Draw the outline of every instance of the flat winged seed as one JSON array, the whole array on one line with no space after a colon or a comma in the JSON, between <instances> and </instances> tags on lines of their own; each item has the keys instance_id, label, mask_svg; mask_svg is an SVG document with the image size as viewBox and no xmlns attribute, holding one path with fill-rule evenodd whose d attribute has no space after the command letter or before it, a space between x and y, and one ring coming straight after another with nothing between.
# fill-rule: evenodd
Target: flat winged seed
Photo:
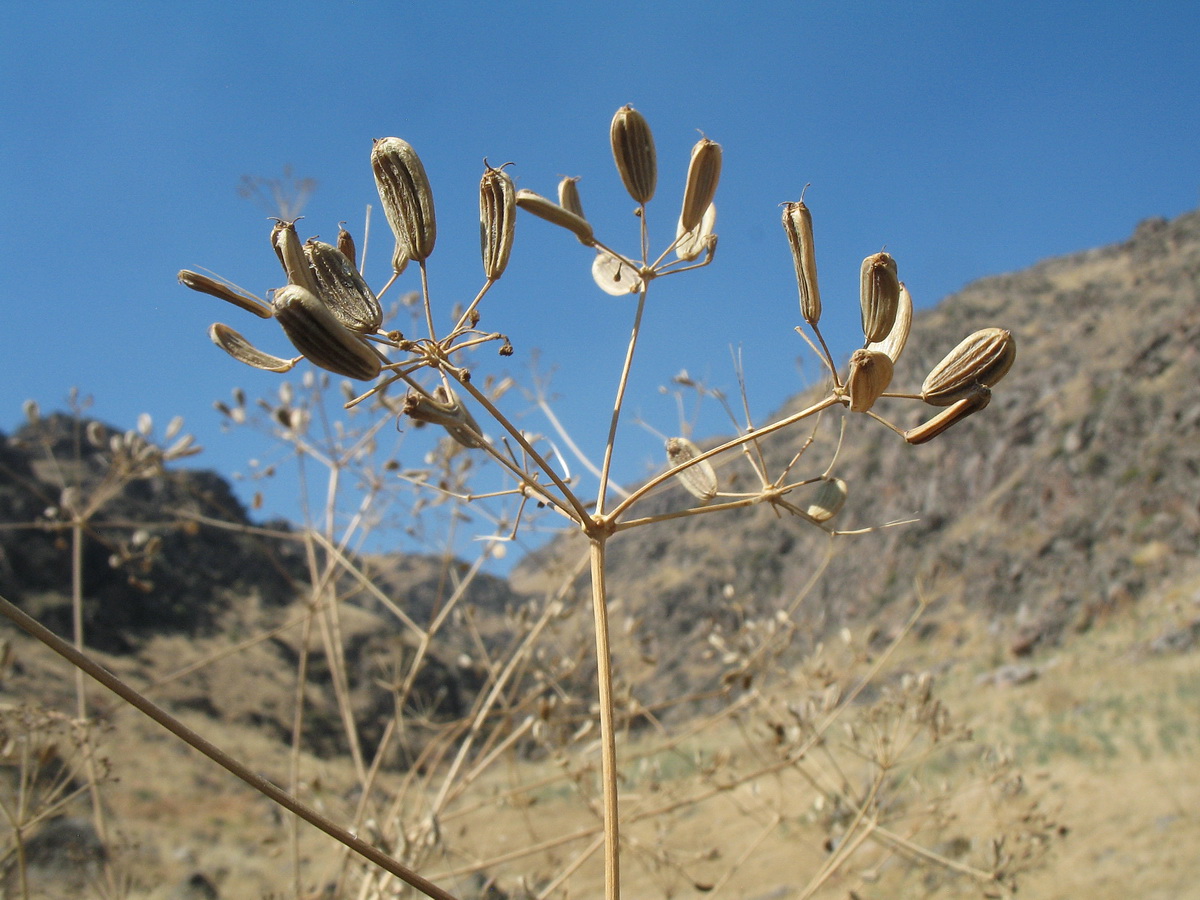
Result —
<instances>
[{"instance_id":1,"label":"flat winged seed","mask_svg":"<svg viewBox=\"0 0 1200 900\"><path fill-rule=\"evenodd\" d=\"M372 151L371 161L377 187L387 219L397 240L398 250L393 262L394 269L400 256L399 248L403 246L405 263L408 259L423 261L432 253L436 239L436 225L431 187L422 163L410 144L396 136L375 140Z\"/></svg>"},{"instance_id":2,"label":"flat winged seed","mask_svg":"<svg viewBox=\"0 0 1200 900\"><path fill-rule=\"evenodd\" d=\"M561 207L581 218L586 218L583 210L579 191L577 185L579 177L564 177L558 184L558 200Z\"/></svg>"},{"instance_id":3,"label":"flat winged seed","mask_svg":"<svg viewBox=\"0 0 1200 900\"><path fill-rule=\"evenodd\" d=\"M801 313L806 322L814 326L818 323L822 311L815 257L815 247L811 214L807 206L801 201L785 204L782 221L792 254L799 292Z\"/></svg>"},{"instance_id":4,"label":"flat winged seed","mask_svg":"<svg viewBox=\"0 0 1200 900\"><path fill-rule=\"evenodd\" d=\"M676 473L674 477L692 496L704 502L711 500L718 494L718 480L714 469L706 458ZM700 449L692 442L685 438L669 438L666 443L666 450L670 466L674 468L689 462L701 455Z\"/></svg>"},{"instance_id":5,"label":"flat winged seed","mask_svg":"<svg viewBox=\"0 0 1200 900\"><path fill-rule=\"evenodd\" d=\"M296 285L289 285L276 291L273 302L276 317L290 341L303 355L316 365L334 373L358 380L371 380L379 374L381 367L381 358L364 339L344 327L316 295Z\"/></svg>"},{"instance_id":6,"label":"flat winged seed","mask_svg":"<svg viewBox=\"0 0 1200 900\"><path fill-rule=\"evenodd\" d=\"M488 167L480 181L480 228L481 250L485 275L488 280L495 280L501 276L509 260L515 232L516 208L515 190L511 177L501 170Z\"/></svg>"},{"instance_id":7,"label":"flat winged seed","mask_svg":"<svg viewBox=\"0 0 1200 900\"><path fill-rule=\"evenodd\" d=\"M682 260L689 261L694 260L711 247L715 247L716 237L713 233L716 219L716 204L710 204L698 226L689 230L684 230L682 217L677 227L677 242L675 246L675 252L677 257Z\"/></svg>"},{"instance_id":8,"label":"flat winged seed","mask_svg":"<svg viewBox=\"0 0 1200 900\"><path fill-rule=\"evenodd\" d=\"M703 137L693 148L689 165L680 220L685 231L690 231L698 226L714 198L720 175L722 160L722 152L720 144Z\"/></svg>"},{"instance_id":9,"label":"flat winged seed","mask_svg":"<svg viewBox=\"0 0 1200 900\"><path fill-rule=\"evenodd\" d=\"M865 349L858 349L851 356L847 385L850 410L854 412L865 412L871 409L878 398L889 386L893 376L893 362L884 352Z\"/></svg>"},{"instance_id":10,"label":"flat winged seed","mask_svg":"<svg viewBox=\"0 0 1200 900\"><path fill-rule=\"evenodd\" d=\"M913 305L911 296L905 285L901 283L896 317L891 330L883 340L869 343L866 349L880 351L887 355L893 363L897 363L907 341L911 328Z\"/></svg>"},{"instance_id":11,"label":"flat winged seed","mask_svg":"<svg viewBox=\"0 0 1200 900\"><path fill-rule=\"evenodd\" d=\"M343 325L353 331L365 334L372 334L378 331L382 323L382 310L377 298L348 257L337 247L311 238L305 244L303 249L317 286L316 294Z\"/></svg>"},{"instance_id":12,"label":"flat winged seed","mask_svg":"<svg viewBox=\"0 0 1200 900\"><path fill-rule=\"evenodd\" d=\"M644 117L631 106L627 105L617 111L611 123L610 135L613 154L618 171L627 190L636 202L643 205L651 200L655 192L657 176L656 154L652 134Z\"/></svg>"},{"instance_id":13,"label":"flat winged seed","mask_svg":"<svg viewBox=\"0 0 1200 900\"><path fill-rule=\"evenodd\" d=\"M810 518L818 522L824 522L828 521L838 514L844 506L848 492L846 482L839 478L824 478L821 482L805 511Z\"/></svg>"},{"instance_id":14,"label":"flat winged seed","mask_svg":"<svg viewBox=\"0 0 1200 900\"><path fill-rule=\"evenodd\" d=\"M288 372L300 358L289 360L273 356L257 349L235 330L221 323L214 323L209 330L209 336L214 343L235 359L254 368L276 372Z\"/></svg>"},{"instance_id":15,"label":"flat winged seed","mask_svg":"<svg viewBox=\"0 0 1200 900\"><path fill-rule=\"evenodd\" d=\"M863 330L867 343L884 340L891 330L897 313L899 301L899 284L896 262L888 253L880 252L864 259L861 270L861 306Z\"/></svg>"},{"instance_id":16,"label":"flat winged seed","mask_svg":"<svg viewBox=\"0 0 1200 900\"><path fill-rule=\"evenodd\" d=\"M181 270L177 276L180 283L193 290L220 298L261 318L272 318L273 312L269 306L253 296L236 290L212 278L190 270Z\"/></svg>"},{"instance_id":17,"label":"flat winged seed","mask_svg":"<svg viewBox=\"0 0 1200 900\"><path fill-rule=\"evenodd\" d=\"M966 338L933 368L923 383L921 393L922 399L934 406L948 406L970 394L977 385L992 387L1009 371L1015 359L1015 340L1008 330L993 327L979 330Z\"/></svg>"},{"instance_id":18,"label":"flat winged seed","mask_svg":"<svg viewBox=\"0 0 1200 900\"><path fill-rule=\"evenodd\" d=\"M619 296L638 292L642 289L643 281L636 269L602 249L597 255L592 266L593 279L601 289L610 295Z\"/></svg>"},{"instance_id":19,"label":"flat winged seed","mask_svg":"<svg viewBox=\"0 0 1200 900\"><path fill-rule=\"evenodd\" d=\"M522 189L516 192L516 203L518 207L538 217L571 231L584 244L590 246L594 244L594 236L591 224L579 215L530 190Z\"/></svg>"},{"instance_id":20,"label":"flat winged seed","mask_svg":"<svg viewBox=\"0 0 1200 900\"><path fill-rule=\"evenodd\" d=\"M991 401L991 389L981 385L975 385L969 394L950 405L921 425L904 432L905 440L911 444L922 444L933 439L962 419L985 408Z\"/></svg>"}]
</instances>

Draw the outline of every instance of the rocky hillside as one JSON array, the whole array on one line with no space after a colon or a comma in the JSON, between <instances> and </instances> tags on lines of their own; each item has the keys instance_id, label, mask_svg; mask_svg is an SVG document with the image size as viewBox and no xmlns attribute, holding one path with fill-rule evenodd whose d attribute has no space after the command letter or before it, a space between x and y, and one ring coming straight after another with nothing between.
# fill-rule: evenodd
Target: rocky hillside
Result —
<instances>
[{"instance_id":1,"label":"rocky hillside","mask_svg":"<svg viewBox=\"0 0 1200 900\"><path fill-rule=\"evenodd\" d=\"M1125 243L1042 262L1021 273L981 279L917 318L893 385L894 390L917 390L926 372L967 333L996 324L1014 331L1019 358L986 410L928 444L914 448L864 416L851 416L835 473L850 483L850 499L836 525L855 529L916 517L917 523L835 540L831 565L800 605L797 618L814 640L842 621L892 622L909 611L917 585L933 605L926 627L937 628L938 612L963 604L985 614L1017 655L1059 640L1115 607L1133 603L1168 578L1194 570L1200 537L1200 397L1200 211L1172 220L1146 220ZM686 658L704 655L708 635L793 602L827 555L829 540L805 523L760 506L746 513L676 520L610 544L610 594L641 621L665 682L679 682ZM562 542L526 560L513 575L513 584L531 591L546 586L552 573L573 561L579 548ZM803 443L806 433L763 442L768 468L777 473ZM875 408L905 428L917 424L930 408L892 399ZM830 458L836 415L807 454L807 473L820 473ZM693 505L676 489L651 498L641 512L648 514ZM738 484L737 461L721 470L723 490ZM802 408L799 396L781 412Z\"/></svg>"}]
</instances>

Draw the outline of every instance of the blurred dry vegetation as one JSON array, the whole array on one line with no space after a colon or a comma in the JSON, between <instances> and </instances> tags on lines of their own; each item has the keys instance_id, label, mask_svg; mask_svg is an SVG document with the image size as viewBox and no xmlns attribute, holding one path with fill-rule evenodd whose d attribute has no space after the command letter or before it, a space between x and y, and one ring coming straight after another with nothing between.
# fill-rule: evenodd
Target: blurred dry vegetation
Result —
<instances>
[{"instance_id":1,"label":"blurred dry vegetation","mask_svg":"<svg viewBox=\"0 0 1200 900\"><path fill-rule=\"evenodd\" d=\"M843 529L917 517L917 524L833 539L762 507L716 519L694 516L611 543L610 558L629 896L890 898L1008 896L1017 877L1027 897L1172 898L1196 895L1200 797L1200 506L1200 213L1141 223L1129 241L975 283L921 317L896 380L914 383L966 332L1002 321L1015 332L1022 354L988 413L915 450L883 433L846 435L837 472L852 486ZM581 545L567 538L528 556L505 581L447 557L369 557L286 525L254 522L222 478L209 472L159 465L123 480L90 518L80 551L86 643L107 666L204 734L370 840L400 853L461 897L594 896L601 890L587 590L577 580ZM5 626L0 728L6 896L23 896L12 875L17 853L43 852L49 875L28 858L30 897L84 889L106 897L400 896L393 885L357 870L323 836L291 819L98 688L87 687L90 727L78 722L73 674L47 650ZM0 592L64 635L72 626L71 540L54 513L67 486L94 497L113 466L112 428L89 443L86 408L35 417L0 445ZM798 450L796 437L764 442L773 470ZM647 514L675 507L670 490L647 501Z\"/></svg>"}]
</instances>

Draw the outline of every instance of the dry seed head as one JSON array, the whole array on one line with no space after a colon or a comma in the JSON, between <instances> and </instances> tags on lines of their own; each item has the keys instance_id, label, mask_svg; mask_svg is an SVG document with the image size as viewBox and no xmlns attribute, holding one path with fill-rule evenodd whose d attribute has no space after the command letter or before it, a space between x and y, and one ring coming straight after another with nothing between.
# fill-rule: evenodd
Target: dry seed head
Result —
<instances>
[{"instance_id":1,"label":"dry seed head","mask_svg":"<svg viewBox=\"0 0 1200 900\"><path fill-rule=\"evenodd\" d=\"M926 402L936 406L948 406L967 396L979 385L990 387L996 384L1010 369L1015 359L1015 340L1008 330L993 327L979 330L966 338L932 369L922 385L921 396Z\"/></svg>"},{"instance_id":2,"label":"dry seed head","mask_svg":"<svg viewBox=\"0 0 1200 900\"><path fill-rule=\"evenodd\" d=\"M694 260L707 250L711 251L715 249L717 238L713 233L716 219L716 209L715 204L710 204L699 224L692 229L685 229L682 217L677 227L677 242L675 246L675 253L679 259L689 261Z\"/></svg>"},{"instance_id":3,"label":"dry seed head","mask_svg":"<svg viewBox=\"0 0 1200 900\"><path fill-rule=\"evenodd\" d=\"M218 297L242 309L250 312L262 318L270 318L273 314L269 306L256 298L236 290L207 276L188 270L181 270L177 276L180 283L193 290Z\"/></svg>"},{"instance_id":4,"label":"dry seed head","mask_svg":"<svg viewBox=\"0 0 1200 900\"><path fill-rule=\"evenodd\" d=\"M652 134L644 117L631 106L627 105L617 111L611 123L610 134L613 155L619 173L626 188L635 201L643 206L651 200L655 192L657 175L656 154Z\"/></svg>"},{"instance_id":5,"label":"dry seed head","mask_svg":"<svg viewBox=\"0 0 1200 900\"><path fill-rule=\"evenodd\" d=\"M558 195L559 205L563 208L581 218L586 218L583 210L579 191L577 185L579 177L564 177L558 184Z\"/></svg>"},{"instance_id":6,"label":"dry seed head","mask_svg":"<svg viewBox=\"0 0 1200 900\"><path fill-rule=\"evenodd\" d=\"M717 495L718 483L716 472L706 458L678 472L673 476L692 496L704 502L711 500ZM684 464L701 455L700 449L690 440L681 437L667 439L666 448L669 464L674 467Z\"/></svg>"},{"instance_id":7,"label":"dry seed head","mask_svg":"<svg viewBox=\"0 0 1200 900\"><path fill-rule=\"evenodd\" d=\"M719 179L722 161L722 152L720 144L703 137L693 148L689 166L680 221L685 231L691 231L699 225L713 200Z\"/></svg>"},{"instance_id":8,"label":"dry seed head","mask_svg":"<svg viewBox=\"0 0 1200 900\"><path fill-rule=\"evenodd\" d=\"M841 478L825 478L821 482L805 512L810 518L818 522L825 522L831 519L839 513L845 504L848 491L846 483Z\"/></svg>"},{"instance_id":9,"label":"dry seed head","mask_svg":"<svg viewBox=\"0 0 1200 900\"><path fill-rule=\"evenodd\" d=\"M815 257L815 250L811 214L803 200L785 204L782 221L792 253L799 291L802 317L810 325L815 326L818 322L822 311Z\"/></svg>"},{"instance_id":10,"label":"dry seed head","mask_svg":"<svg viewBox=\"0 0 1200 900\"><path fill-rule=\"evenodd\" d=\"M515 189L511 178L501 169L494 169L488 166L480 182L480 228L481 250L485 275L488 280L495 280L501 276L509 261L515 232L516 210Z\"/></svg>"},{"instance_id":11,"label":"dry seed head","mask_svg":"<svg viewBox=\"0 0 1200 900\"><path fill-rule=\"evenodd\" d=\"M913 305L911 295L904 284L900 282L900 289L896 317L890 332L883 340L868 343L867 349L883 352L890 358L893 364L897 363L907 341L911 328Z\"/></svg>"},{"instance_id":12,"label":"dry seed head","mask_svg":"<svg viewBox=\"0 0 1200 900\"><path fill-rule=\"evenodd\" d=\"M334 373L358 380L371 380L379 374L381 366L380 357L365 340L342 325L334 315L315 294L297 285L288 285L275 293L272 304L276 317L290 341L303 355L316 365Z\"/></svg>"},{"instance_id":13,"label":"dry seed head","mask_svg":"<svg viewBox=\"0 0 1200 900\"><path fill-rule=\"evenodd\" d=\"M991 395L990 388L980 385L974 385L966 396L958 400L921 425L903 432L905 439L911 444L921 444L933 439L959 421L976 412L983 409L990 403Z\"/></svg>"},{"instance_id":14,"label":"dry seed head","mask_svg":"<svg viewBox=\"0 0 1200 900\"><path fill-rule=\"evenodd\" d=\"M397 250L393 260L393 269L398 272L402 270L408 259L423 261L432 253L436 239L436 226L431 188L422 163L413 148L404 140L394 137L387 137L374 141L371 158L376 184L387 219L397 240Z\"/></svg>"},{"instance_id":15,"label":"dry seed head","mask_svg":"<svg viewBox=\"0 0 1200 900\"><path fill-rule=\"evenodd\" d=\"M377 333L382 323L382 311L378 300L349 258L338 248L311 238L305 244L303 249L317 287L316 293L341 324L353 331L366 334Z\"/></svg>"},{"instance_id":16,"label":"dry seed head","mask_svg":"<svg viewBox=\"0 0 1200 900\"><path fill-rule=\"evenodd\" d=\"M544 197L528 189L522 189L516 192L516 204L522 209L574 233L581 243L590 246L594 244L593 229L587 220Z\"/></svg>"},{"instance_id":17,"label":"dry seed head","mask_svg":"<svg viewBox=\"0 0 1200 900\"><path fill-rule=\"evenodd\" d=\"M893 376L893 362L884 352L865 349L858 349L851 355L847 385L851 412L865 412L871 409L878 398L889 386Z\"/></svg>"},{"instance_id":18,"label":"dry seed head","mask_svg":"<svg viewBox=\"0 0 1200 900\"><path fill-rule=\"evenodd\" d=\"M254 368L281 373L289 371L300 358L289 360L273 356L257 349L235 330L221 323L214 323L209 330L210 339L233 358Z\"/></svg>"},{"instance_id":19,"label":"dry seed head","mask_svg":"<svg viewBox=\"0 0 1200 900\"><path fill-rule=\"evenodd\" d=\"M867 343L880 341L887 337L895 321L899 302L899 282L895 260L884 251L865 258L861 270L861 306L863 330Z\"/></svg>"}]
</instances>

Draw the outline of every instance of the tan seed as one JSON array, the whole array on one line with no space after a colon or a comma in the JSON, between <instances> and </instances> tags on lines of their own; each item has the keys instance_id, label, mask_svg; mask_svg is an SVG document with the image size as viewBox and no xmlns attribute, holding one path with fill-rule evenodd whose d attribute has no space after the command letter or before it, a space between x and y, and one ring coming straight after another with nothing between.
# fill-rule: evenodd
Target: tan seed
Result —
<instances>
[{"instance_id":1,"label":"tan seed","mask_svg":"<svg viewBox=\"0 0 1200 900\"><path fill-rule=\"evenodd\" d=\"M282 373L291 370L299 358L288 360L273 356L257 349L238 332L222 323L214 323L209 330L209 335L212 341L232 357L240 362L258 369Z\"/></svg>"},{"instance_id":2,"label":"tan seed","mask_svg":"<svg viewBox=\"0 0 1200 900\"><path fill-rule=\"evenodd\" d=\"M838 514L843 508L847 498L848 490L846 482L839 478L824 478L820 483L811 501L804 512L812 519L822 523L828 521Z\"/></svg>"},{"instance_id":3,"label":"tan seed","mask_svg":"<svg viewBox=\"0 0 1200 900\"><path fill-rule=\"evenodd\" d=\"M193 290L220 298L261 318L271 318L273 313L269 306L251 295L243 293L209 277L190 270L181 270L177 276L180 283Z\"/></svg>"},{"instance_id":4,"label":"tan seed","mask_svg":"<svg viewBox=\"0 0 1200 900\"><path fill-rule=\"evenodd\" d=\"M785 204L782 220L792 253L800 297L800 305L802 316L809 324L815 326L818 322L822 312L815 256L815 250L811 214L807 206L801 201Z\"/></svg>"},{"instance_id":5,"label":"tan seed","mask_svg":"<svg viewBox=\"0 0 1200 900\"><path fill-rule=\"evenodd\" d=\"M847 385L851 412L865 412L871 409L879 397L889 386L893 376L893 365L891 359L883 352L864 349L855 350L851 357Z\"/></svg>"},{"instance_id":6,"label":"tan seed","mask_svg":"<svg viewBox=\"0 0 1200 900\"><path fill-rule=\"evenodd\" d=\"M352 266L357 266L356 247L352 235L344 228L344 223L340 223L336 246L350 262Z\"/></svg>"},{"instance_id":7,"label":"tan seed","mask_svg":"<svg viewBox=\"0 0 1200 900\"><path fill-rule=\"evenodd\" d=\"M1015 359L1015 341L1011 333L1004 329L992 327L979 330L966 338L932 369L922 385L921 396L926 402L936 406L948 406L970 394L977 385L994 386L1010 369Z\"/></svg>"},{"instance_id":8,"label":"tan seed","mask_svg":"<svg viewBox=\"0 0 1200 900\"><path fill-rule=\"evenodd\" d=\"M586 218L582 206L580 194L577 185L579 177L564 177L558 184L558 195L559 205L563 208L581 218Z\"/></svg>"},{"instance_id":9,"label":"tan seed","mask_svg":"<svg viewBox=\"0 0 1200 900\"><path fill-rule=\"evenodd\" d=\"M704 502L712 500L718 493L718 480L714 469L707 459L703 459L676 473L674 477L692 496ZM688 439L680 437L667 439L666 450L670 466L674 468L692 461L701 455L700 449Z\"/></svg>"},{"instance_id":10,"label":"tan seed","mask_svg":"<svg viewBox=\"0 0 1200 900\"><path fill-rule=\"evenodd\" d=\"M348 257L334 246L311 238L305 244L303 250L317 286L316 294L343 325L353 331L368 334L378 331L382 323L382 310L377 298Z\"/></svg>"},{"instance_id":11,"label":"tan seed","mask_svg":"<svg viewBox=\"0 0 1200 900\"><path fill-rule=\"evenodd\" d=\"M883 352L890 358L893 364L897 363L907 341L911 328L913 309L913 305L911 296L905 285L901 283L895 320L889 333L883 340L868 343L867 349Z\"/></svg>"},{"instance_id":12,"label":"tan seed","mask_svg":"<svg viewBox=\"0 0 1200 900\"><path fill-rule=\"evenodd\" d=\"M710 204L699 224L691 230L685 230L682 217L677 227L677 242L675 246L675 253L679 259L690 261L695 259L705 252L714 252L717 240L717 236L713 233L717 213L715 204Z\"/></svg>"},{"instance_id":13,"label":"tan seed","mask_svg":"<svg viewBox=\"0 0 1200 900\"><path fill-rule=\"evenodd\" d=\"M375 141L372 151L371 160L377 187L386 217L397 240L397 250L393 260L393 269L401 272L408 259L423 261L432 253L436 239L436 225L431 187L423 165L412 146L398 137L386 137Z\"/></svg>"},{"instance_id":14,"label":"tan seed","mask_svg":"<svg viewBox=\"0 0 1200 900\"><path fill-rule=\"evenodd\" d=\"M515 232L516 210L515 189L511 178L501 169L494 169L488 166L480 182L480 226L481 248L485 277L489 280L495 280L501 276L509 261Z\"/></svg>"},{"instance_id":15,"label":"tan seed","mask_svg":"<svg viewBox=\"0 0 1200 900\"><path fill-rule=\"evenodd\" d=\"M315 294L297 285L289 285L276 291L272 304L277 319L291 342L301 354L318 366L339 375L359 380L372 380L381 371L381 360L378 354L365 340L342 325L334 315Z\"/></svg>"},{"instance_id":16,"label":"tan seed","mask_svg":"<svg viewBox=\"0 0 1200 900\"><path fill-rule=\"evenodd\" d=\"M611 124L610 135L613 154L618 171L627 190L636 202L643 205L649 202L655 193L657 174L656 154L652 134L644 117L631 106L627 105L616 112Z\"/></svg>"},{"instance_id":17,"label":"tan seed","mask_svg":"<svg viewBox=\"0 0 1200 900\"><path fill-rule=\"evenodd\" d=\"M905 440L912 444L922 444L933 439L962 419L985 408L991 401L991 388L976 384L966 396L956 401L921 425L904 432Z\"/></svg>"},{"instance_id":18,"label":"tan seed","mask_svg":"<svg viewBox=\"0 0 1200 900\"><path fill-rule=\"evenodd\" d=\"M463 446L472 449L484 446L481 430L471 413L456 394L443 385L439 385L434 391L432 396L423 393L411 392L406 396L402 412L416 422L439 425L444 428L452 439Z\"/></svg>"},{"instance_id":19,"label":"tan seed","mask_svg":"<svg viewBox=\"0 0 1200 900\"><path fill-rule=\"evenodd\" d=\"M693 148L686 183L680 222L685 231L691 231L699 224L713 200L718 183L722 164L722 150L719 144L704 137Z\"/></svg>"},{"instance_id":20,"label":"tan seed","mask_svg":"<svg viewBox=\"0 0 1200 900\"><path fill-rule=\"evenodd\" d=\"M888 253L880 252L864 259L861 270L861 289L860 294L863 332L868 343L880 341L887 337L894 323L899 303L899 284L896 262Z\"/></svg>"},{"instance_id":21,"label":"tan seed","mask_svg":"<svg viewBox=\"0 0 1200 900\"><path fill-rule=\"evenodd\" d=\"M584 244L590 246L594 244L593 228L587 220L535 192L525 189L516 192L516 203L518 207L538 217L571 231Z\"/></svg>"}]
</instances>

